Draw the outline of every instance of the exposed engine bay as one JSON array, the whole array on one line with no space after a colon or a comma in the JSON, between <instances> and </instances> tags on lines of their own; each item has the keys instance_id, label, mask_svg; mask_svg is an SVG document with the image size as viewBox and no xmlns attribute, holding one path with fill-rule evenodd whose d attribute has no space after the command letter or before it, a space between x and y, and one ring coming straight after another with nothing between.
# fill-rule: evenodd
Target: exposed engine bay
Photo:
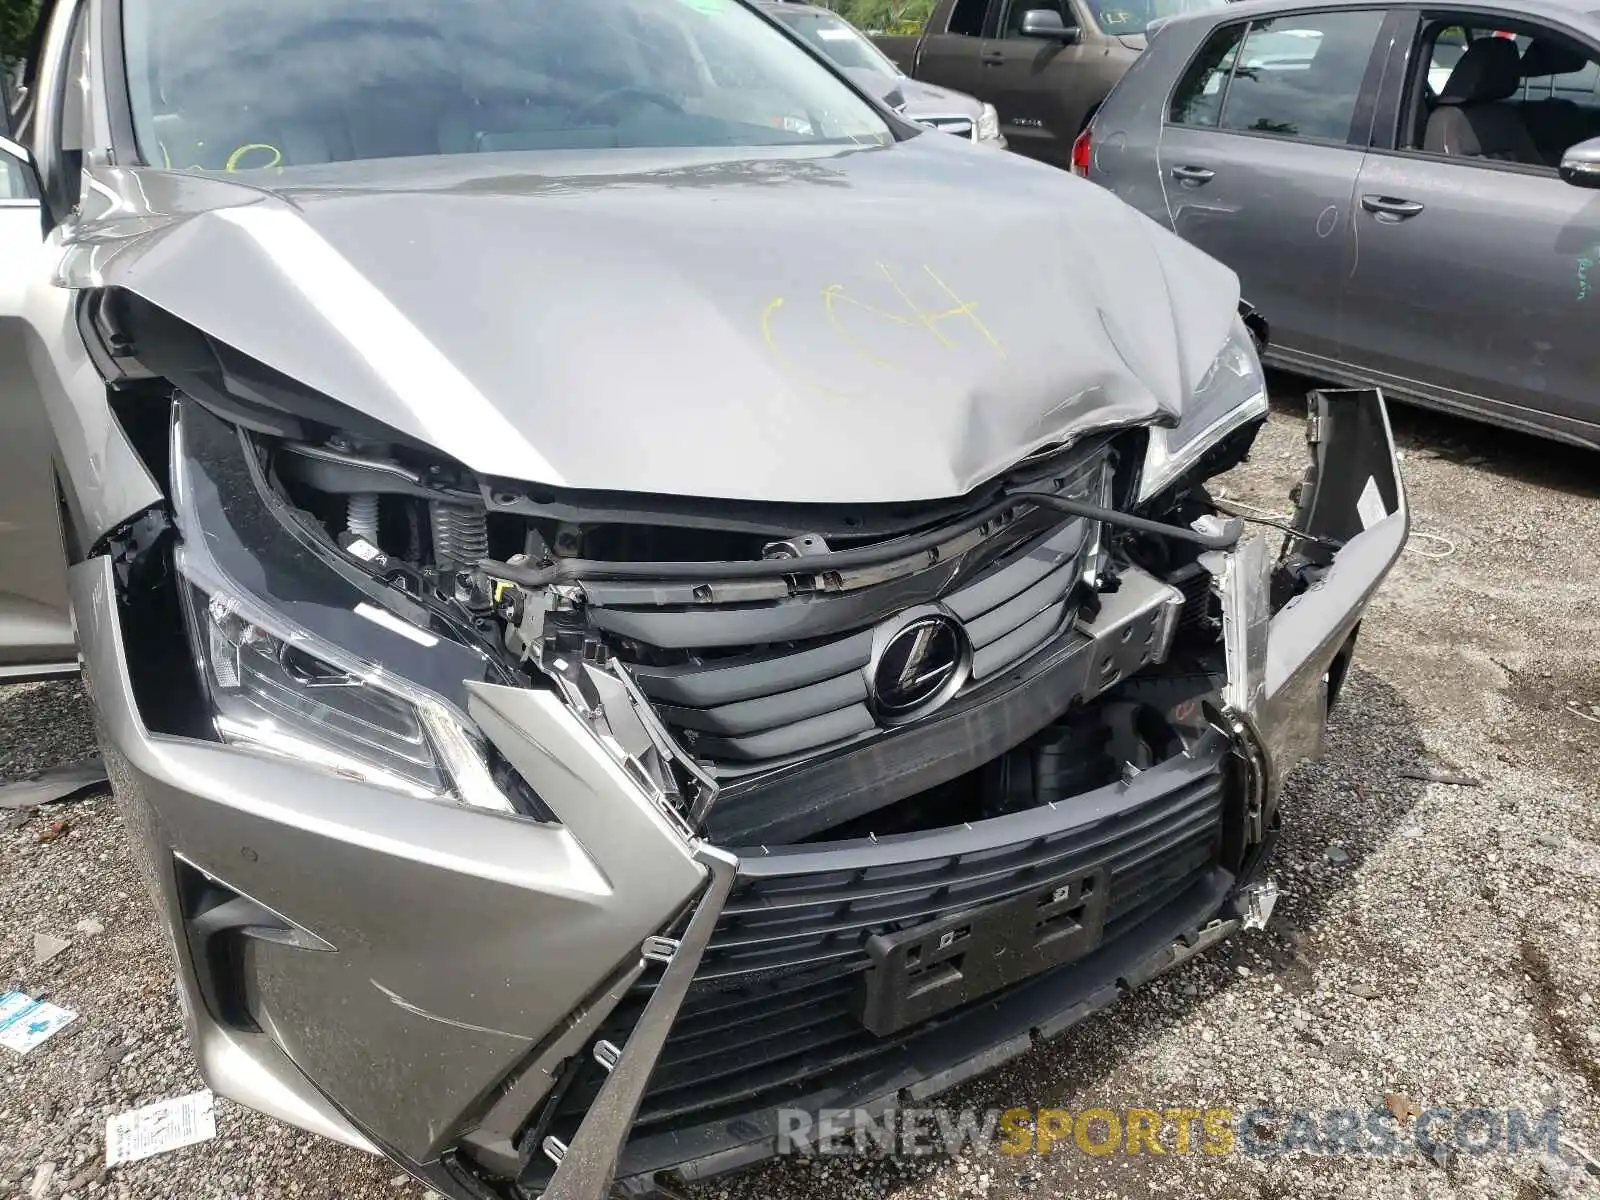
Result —
<instances>
[{"instance_id":1,"label":"exposed engine bay","mask_svg":"<svg viewBox=\"0 0 1600 1200\"><path fill-rule=\"evenodd\" d=\"M267 485L294 518L399 597L443 617L510 676L555 689L612 743L629 770L683 826L735 846L873 836L941 827L1042 805L1140 771L1179 753L1221 718L1215 698L1226 672L1217 581L1206 557L1238 541L1241 523L1210 501L1203 481L1247 454L1257 422L1226 438L1176 486L1133 511L1144 431L1095 436L1029 460L980 494L947 503L808 512L706 502L562 497L502 481L483 482L435 457L337 432L317 442L245 434ZM1276 589L1281 603L1310 580L1310 558L1283 567ZM899 738L917 743L900 754L884 747Z\"/></svg>"}]
</instances>

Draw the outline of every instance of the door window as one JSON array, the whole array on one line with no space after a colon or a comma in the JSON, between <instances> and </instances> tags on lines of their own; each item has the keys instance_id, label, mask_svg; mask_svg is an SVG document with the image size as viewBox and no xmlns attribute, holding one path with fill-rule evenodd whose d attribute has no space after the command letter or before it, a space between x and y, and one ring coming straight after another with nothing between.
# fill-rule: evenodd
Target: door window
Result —
<instances>
[{"instance_id":1,"label":"door window","mask_svg":"<svg viewBox=\"0 0 1600 1200\"><path fill-rule=\"evenodd\" d=\"M1321 13L1266 19L1220 29L1212 35L1174 93L1168 119L1179 124L1213 126L1236 131L1343 142L1349 140L1363 84L1385 14L1376 10Z\"/></svg>"},{"instance_id":2,"label":"door window","mask_svg":"<svg viewBox=\"0 0 1600 1200\"><path fill-rule=\"evenodd\" d=\"M1568 146L1600 135L1600 55L1562 32L1517 21L1511 29L1500 19L1493 27L1440 13L1425 23L1419 33L1429 70L1417 82L1397 144L1399 148L1481 165L1498 164L1555 170Z\"/></svg>"},{"instance_id":3,"label":"door window","mask_svg":"<svg viewBox=\"0 0 1600 1200\"><path fill-rule=\"evenodd\" d=\"M1170 123L1193 126L1213 127L1217 125L1226 84L1233 69L1241 39L1248 27L1244 23L1222 26L1212 34L1180 80L1169 107L1168 118Z\"/></svg>"},{"instance_id":4,"label":"door window","mask_svg":"<svg viewBox=\"0 0 1600 1200\"><path fill-rule=\"evenodd\" d=\"M955 0L947 26L947 33L963 36L982 37L989 0Z\"/></svg>"}]
</instances>

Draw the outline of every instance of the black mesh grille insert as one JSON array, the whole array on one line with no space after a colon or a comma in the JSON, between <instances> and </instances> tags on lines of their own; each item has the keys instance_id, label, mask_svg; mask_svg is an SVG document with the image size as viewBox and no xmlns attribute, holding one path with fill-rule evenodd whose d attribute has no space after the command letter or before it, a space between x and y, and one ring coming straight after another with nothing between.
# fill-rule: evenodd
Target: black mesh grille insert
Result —
<instances>
[{"instance_id":1,"label":"black mesh grille insert","mask_svg":"<svg viewBox=\"0 0 1600 1200\"><path fill-rule=\"evenodd\" d=\"M943 1017L883 1039L868 1032L855 1014L855 994L870 963L863 946L871 934L913 927L931 917L985 905L1103 867L1110 887L1102 944L1119 937L1178 896L1216 865L1219 850L1225 774L1214 757L1174 760L1148 772L1142 782L1099 789L1055 806L934 834L788 850L749 863L729 902L655 1073L636 1125L636 1135L656 1134L783 1103L843 1072L854 1077L891 1066L898 1045ZM630 1029L647 996L642 989L619 1006L616 1023ZM594 1096L592 1088L575 1090L566 1105L574 1121Z\"/></svg>"}]
</instances>

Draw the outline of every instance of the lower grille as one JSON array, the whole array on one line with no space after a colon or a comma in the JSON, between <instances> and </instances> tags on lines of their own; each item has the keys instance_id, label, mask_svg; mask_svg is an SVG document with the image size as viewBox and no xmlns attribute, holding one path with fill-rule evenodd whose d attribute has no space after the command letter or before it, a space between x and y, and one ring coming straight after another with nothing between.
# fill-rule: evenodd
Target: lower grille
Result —
<instances>
[{"instance_id":1,"label":"lower grille","mask_svg":"<svg viewBox=\"0 0 1600 1200\"><path fill-rule=\"evenodd\" d=\"M937 833L781 851L746 863L651 1081L634 1133L642 1138L777 1105L825 1084L841 1070L858 1077L891 1066L897 1046L962 1009L887 1037L869 1034L857 1015L856 998L869 962L865 946L870 935L915 927L934 916L975 908L1102 868L1110 884L1102 945L1135 928L1215 867L1220 845L1225 777L1217 755L1172 760L1129 782L1101 788L1057 805ZM624 1001L614 1019L621 1030L630 1028L649 993L642 989ZM593 1099L594 1087L578 1087L563 1105L572 1121Z\"/></svg>"},{"instance_id":2,"label":"lower grille","mask_svg":"<svg viewBox=\"0 0 1600 1200\"><path fill-rule=\"evenodd\" d=\"M1220 609L1213 594L1213 578L1210 572L1196 562L1170 575L1167 580L1183 594L1184 600L1178 624L1179 635L1195 633L1213 633L1220 622Z\"/></svg>"}]
</instances>

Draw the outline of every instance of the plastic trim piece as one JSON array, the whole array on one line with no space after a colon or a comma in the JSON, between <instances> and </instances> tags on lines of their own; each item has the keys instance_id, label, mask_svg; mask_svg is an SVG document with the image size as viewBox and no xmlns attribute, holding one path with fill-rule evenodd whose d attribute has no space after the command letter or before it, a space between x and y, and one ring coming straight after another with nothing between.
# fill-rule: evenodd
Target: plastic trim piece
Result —
<instances>
[{"instance_id":1,"label":"plastic trim piece","mask_svg":"<svg viewBox=\"0 0 1600 1200\"><path fill-rule=\"evenodd\" d=\"M649 1080L727 899L738 870L738 858L713 847L701 845L694 856L709 869L711 878L678 945L654 990L640 1020L565 1152L540 1200L595 1200L608 1192Z\"/></svg>"}]
</instances>

